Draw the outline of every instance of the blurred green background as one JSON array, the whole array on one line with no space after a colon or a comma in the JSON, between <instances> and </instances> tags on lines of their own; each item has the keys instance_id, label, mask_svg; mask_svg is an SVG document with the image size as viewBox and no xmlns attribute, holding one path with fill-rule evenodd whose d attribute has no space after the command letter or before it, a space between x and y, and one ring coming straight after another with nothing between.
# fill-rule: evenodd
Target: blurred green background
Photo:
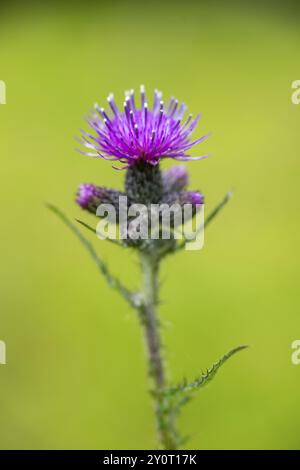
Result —
<instances>
[{"instance_id":1,"label":"blurred green background","mask_svg":"<svg viewBox=\"0 0 300 470\"><path fill-rule=\"evenodd\" d=\"M190 112L204 112L196 136L212 130L213 136L192 154L212 153L211 159L190 163L191 187L201 189L206 194L206 211L210 211L229 189L235 190L234 199L207 231L204 250L183 253L167 260L163 268L161 314L172 380L178 381L184 376L192 378L230 348L247 342L252 347L230 361L210 386L202 390L182 414L179 424L184 435L191 435L187 447L193 449L299 449L300 392L300 366L291 365L291 342L300 337L299 298L299 141L300 107L291 103L291 82L300 78L299 53L299 10L289 3L189 2L144 4L127 2L48 4L41 6L16 4L3 8L0 23L0 78L7 84L7 104L0 107L1 192L0 337L7 344L7 365L0 367L0 447L5 448L72 448L145 449L157 446L139 325L135 316L118 296L108 288L76 238L43 205L47 201L58 205L71 216L91 220L72 202L79 182L91 182L122 188L124 173L112 170L110 162L84 157L75 152L78 129L84 126L83 118L96 100L103 103L111 90L121 99L123 90L145 84L149 92L156 87L187 102ZM114 271L133 288L138 287L139 275L136 256L94 239L97 248Z\"/></svg>"}]
</instances>

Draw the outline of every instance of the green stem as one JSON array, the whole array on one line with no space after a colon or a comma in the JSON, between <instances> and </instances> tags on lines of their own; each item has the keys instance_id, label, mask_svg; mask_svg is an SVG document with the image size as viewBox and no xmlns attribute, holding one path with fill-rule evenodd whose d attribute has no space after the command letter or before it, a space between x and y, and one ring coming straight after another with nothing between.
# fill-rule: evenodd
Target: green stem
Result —
<instances>
[{"instance_id":1,"label":"green stem","mask_svg":"<svg viewBox=\"0 0 300 470\"><path fill-rule=\"evenodd\" d=\"M143 291L143 304L140 310L142 323L144 331L149 367L149 373L153 386L153 395L155 402L155 411L159 436L160 444L164 449L175 450L178 446L178 438L174 426L174 417L173 408L169 399L163 393L166 387L166 382L164 366L162 355L162 349L159 328L156 313L156 307L158 299L158 283L159 261L153 255L146 253L141 253L140 257L143 280L142 293Z\"/></svg>"}]
</instances>

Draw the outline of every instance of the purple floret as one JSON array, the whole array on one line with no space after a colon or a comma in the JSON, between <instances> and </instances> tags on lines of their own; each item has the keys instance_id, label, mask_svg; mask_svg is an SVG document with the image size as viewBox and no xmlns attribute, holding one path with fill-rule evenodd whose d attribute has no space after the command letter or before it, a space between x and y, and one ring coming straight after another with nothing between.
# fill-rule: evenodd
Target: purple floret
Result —
<instances>
[{"instance_id":1,"label":"purple floret","mask_svg":"<svg viewBox=\"0 0 300 470\"><path fill-rule=\"evenodd\" d=\"M79 206L84 209L88 210L89 212L96 213L97 208L101 204L110 204L114 206L117 211L119 207L119 197L126 195L118 190L97 186L92 184L81 184L78 189L77 194L76 201Z\"/></svg>"},{"instance_id":2,"label":"purple floret","mask_svg":"<svg viewBox=\"0 0 300 470\"><path fill-rule=\"evenodd\" d=\"M77 195L76 201L82 208L86 208L88 207L90 203L92 198L94 198L96 191L96 187L92 184L81 184L79 187Z\"/></svg>"},{"instance_id":3,"label":"purple floret","mask_svg":"<svg viewBox=\"0 0 300 470\"><path fill-rule=\"evenodd\" d=\"M189 191L191 192L185 192L185 198L182 199L185 199L184 203L189 203L193 205L194 206L198 205L202 205L204 202L204 196L202 193L193 191Z\"/></svg>"},{"instance_id":4,"label":"purple floret","mask_svg":"<svg viewBox=\"0 0 300 470\"><path fill-rule=\"evenodd\" d=\"M109 113L96 104L94 112L88 116L87 121L95 133L93 135L82 130L82 143L89 151L84 153L90 156L121 162L127 169L140 159L152 165L157 165L162 158L172 158L176 160L200 160L206 156L192 157L187 153L193 146L203 141L207 135L190 142L191 134L200 119L200 114L193 119L191 113L185 120L186 105L173 98L169 99L166 104L162 100L162 93L155 90L152 108L148 106L144 87L141 85L140 96L141 105L138 109L136 105L134 91L125 92L125 99L122 111L118 109L112 94L108 95Z\"/></svg>"}]
</instances>

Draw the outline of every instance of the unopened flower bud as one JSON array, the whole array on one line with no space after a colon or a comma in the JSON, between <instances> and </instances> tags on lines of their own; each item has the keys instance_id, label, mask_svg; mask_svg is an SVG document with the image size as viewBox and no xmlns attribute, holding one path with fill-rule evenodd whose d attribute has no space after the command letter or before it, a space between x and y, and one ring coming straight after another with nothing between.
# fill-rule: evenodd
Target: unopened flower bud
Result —
<instances>
[{"instance_id":1,"label":"unopened flower bud","mask_svg":"<svg viewBox=\"0 0 300 470\"><path fill-rule=\"evenodd\" d=\"M76 201L79 206L84 209L94 214L96 214L97 209L99 205L104 204L111 204L115 208L118 214L119 204L119 197L125 195L119 191L113 189L109 189L104 187L99 187L92 184L81 184L78 189Z\"/></svg>"},{"instance_id":2,"label":"unopened flower bud","mask_svg":"<svg viewBox=\"0 0 300 470\"><path fill-rule=\"evenodd\" d=\"M162 172L163 186L164 194L172 192L181 191L187 187L189 180L189 176L186 167L183 165L178 165L170 168Z\"/></svg>"}]
</instances>

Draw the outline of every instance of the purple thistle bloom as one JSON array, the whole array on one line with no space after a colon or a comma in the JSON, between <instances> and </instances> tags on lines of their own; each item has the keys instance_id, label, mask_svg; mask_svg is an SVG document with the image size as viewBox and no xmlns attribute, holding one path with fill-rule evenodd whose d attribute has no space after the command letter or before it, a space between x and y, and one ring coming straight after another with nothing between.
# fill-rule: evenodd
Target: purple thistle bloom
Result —
<instances>
[{"instance_id":1,"label":"purple thistle bloom","mask_svg":"<svg viewBox=\"0 0 300 470\"><path fill-rule=\"evenodd\" d=\"M186 222L191 218L195 216L200 210L204 202L204 195L197 191L185 191L176 191L172 193L165 194L163 198L162 203L167 205L173 212L171 219L171 224L174 224L174 226L180 225ZM188 205L190 205L192 210L190 213L184 212L184 222L181 215L183 215L182 210ZM176 214L180 217L176 220Z\"/></svg>"},{"instance_id":2,"label":"purple thistle bloom","mask_svg":"<svg viewBox=\"0 0 300 470\"><path fill-rule=\"evenodd\" d=\"M166 203L170 206L177 203L183 206L186 204L191 204L195 210L199 205L204 205L204 196L201 192L197 191L178 191L180 192L176 192L170 193L165 195L162 202Z\"/></svg>"},{"instance_id":3,"label":"purple thistle bloom","mask_svg":"<svg viewBox=\"0 0 300 470\"><path fill-rule=\"evenodd\" d=\"M142 160L152 165L157 165L162 158L172 158L176 160L199 160L206 157L191 157L187 152L195 145L203 141L207 135L190 142L190 137L200 118L199 114L193 119L191 114L184 120L184 115L186 111L185 103L180 104L175 98L169 99L166 106L162 100L162 93L155 90L152 108L149 108L144 89L141 85L140 95L141 107L137 109L135 101L134 90L125 93L125 99L122 112L118 108L111 93L108 97L109 113L95 103L95 111L88 117L87 122L94 131L95 135L82 131L82 144L91 151L85 154L94 157L101 157L109 160L118 161L123 164L125 169L131 166L137 161Z\"/></svg>"},{"instance_id":4,"label":"purple thistle bloom","mask_svg":"<svg viewBox=\"0 0 300 470\"><path fill-rule=\"evenodd\" d=\"M118 211L119 203L119 196L124 196L124 193L113 189L109 189L104 187L99 187L92 184L80 184L77 194L76 202L80 207L89 211L95 214L97 209L100 204L112 204Z\"/></svg>"},{"instance_id":5,"label":"purple thistle bloom","mask_svg":"<svg viewBox=\"0 0 300 470\"><path fill-rule=\"evenodd\" d=\"M84 209L88 207L91 201L95 196L95 191L96 187L92 184L81 184L79 187L76 200L77 204L84 208Z\"/></svg>"},{"instance_id":6,"label":"purple thistle bloom","mask_svg":"<svg viewBox=\"0 0 300 470\"><path fill-rule=\"evenodd\" d=\"M194 191L188 191L190 192L184 191L180 193L181 195L181 203L184 204L192 204L193 206L202 205L204 202L204 196L202 193Z\"/></svg>"}]
</instances>

